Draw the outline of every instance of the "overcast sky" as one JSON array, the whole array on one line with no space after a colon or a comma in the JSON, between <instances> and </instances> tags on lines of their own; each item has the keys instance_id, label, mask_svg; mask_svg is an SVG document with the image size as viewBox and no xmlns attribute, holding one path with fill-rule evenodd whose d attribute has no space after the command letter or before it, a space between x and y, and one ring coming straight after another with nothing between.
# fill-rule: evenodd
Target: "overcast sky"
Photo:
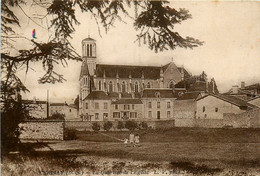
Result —
<instances>
[{"instance_id":1,"label":"overcast sky","mask_svg":"<svg viewBox=\"0 0 260 176\"><path fill-rule=\"evenodd\" d=\"M185 8L189 10L193 18L183 22L182 24L176 26L176 30L183 36L190 36L205 42L204 45L192 50L179 48L175 50L166 52L156 53L148 49L146 45L134 43L137 34L133 27L133 21L126 17L122 17L128 24L120 23L116 23L115 28L111 28L107 34L101 29L102 38L98 32L95 20L85 13L83 14L77 10L77 17L81 24L76 27L76 31L72 36L71 43L76 50L81 56L81 41L89 36L97 40L97 63L118 64L147 65L163 65L168 63L173 59L177 66L185 65L183 66L194 75L199 74L203 71L207 73L209 78L214 77L221 92L225 92L234 85L240 85L240 81L245 81L247 85L253 83L260 82L260 2L171 2L171 6L177 8ZM69 66L65 68L59 66L58 71L64 75L67 81L63 83L41 85L37 83L37 79L44 73L39 64L34 64L35 71L30 70L28 76L21 72L21 78L30 91L23 98L31 98L35 97L45 101L47 89L49 89L51 100L61 102L65 101L72 102L79 92L79 84L78 80L79 76L81 63L73 62L69 62ZM32 28L36 30L37 41L46 41L51 34L46 30L40 27L26 18L18 9L17 11L21 16L22 33L31 39ZM30 7L25 8L26 12L33 14L43 10ZM25 41L18 41L16 45L20 48L28 46ZM46 21L39 21L40 24L46 25Z\"/></svg>"}]
</instances>

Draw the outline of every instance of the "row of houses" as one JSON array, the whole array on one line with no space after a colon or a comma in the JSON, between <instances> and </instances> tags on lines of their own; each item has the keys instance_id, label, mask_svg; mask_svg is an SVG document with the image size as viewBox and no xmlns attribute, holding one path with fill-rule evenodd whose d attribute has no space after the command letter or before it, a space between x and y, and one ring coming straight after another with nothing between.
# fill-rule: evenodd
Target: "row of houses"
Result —
<instances>
[{"instance_id":1,"label":"row of houses","mask_svg":"<svg viewBox=\"0 0 260 176\"><path fill-rule=\"evenodd\" d=\"M62 103L47 103L47 101L33 100L21 100L21 101L29 110L30 115L32 118L39 119L44 119L52 116L55 114L63 114L65 118L65 120L69 120L74 119L78 117L78 111L76 105L72 104L67 104L66 102Z\"/></svg>"},{"instance_id":2,"label":"row of houses","mask_svg":"<svg viewBox=\"0 0 260 176\"><path fill-rule=\"evenodd\" d=\"M233 96L200 92L187 92L183 89L179 89L175 90L171 89L145 89L140 96L140 98L115 98L115 96L102 91L92 91L84 100L83 109L83 113L88 121L120 120L130 119L137 120L160 120L183 119L193 118L196 119L223 119L223 114L230 113L239 114L259 107L256 106ZM256 98L257 100L260 101L260 98Z\"/></svg>"}]
</instances>

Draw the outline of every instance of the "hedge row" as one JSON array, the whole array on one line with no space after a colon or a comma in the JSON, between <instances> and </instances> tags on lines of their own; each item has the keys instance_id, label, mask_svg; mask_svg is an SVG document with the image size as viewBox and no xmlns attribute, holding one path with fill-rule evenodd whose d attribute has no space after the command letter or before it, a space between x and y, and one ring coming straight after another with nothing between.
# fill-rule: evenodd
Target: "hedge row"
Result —
<instances>
[{"instance_id":1,"label":"hedge row","mask_svg":"<svg viewBox=\"0 0 260 176\"><path fill-rule=\"evenodd\" d=\"M116 128L120 130L124 129L125 128L132 131L136 129L147 129L148 127L147 123L146 122L142 122L138 124L136 121L128 121L124 122L122 121L118 121ZM113 127L113 123L109 121L108 121L103 124L103 126L104 130L108 131ZM94 122L92 125L92 129L95 131L99 131L101 127L99 123L98 122Z\"/></svg>"}]
</instances>

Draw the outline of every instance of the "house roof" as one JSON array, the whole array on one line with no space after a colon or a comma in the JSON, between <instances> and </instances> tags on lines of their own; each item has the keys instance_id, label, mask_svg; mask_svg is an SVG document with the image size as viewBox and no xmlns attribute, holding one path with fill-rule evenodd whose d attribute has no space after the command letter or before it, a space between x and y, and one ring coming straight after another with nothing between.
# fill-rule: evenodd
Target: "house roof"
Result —
<instances>
[{"instance_id":1,"label":"house roof","mask_svg":"<svg viewBox=\"0 0 260 176\"><path fill-rule=\"evenodd\" d=\"M257 84L254 84L250 85L244 87L246 88L237 88L237 91L239 92L235 93L233 92L233 88L232 88L227 92L224 94L230 94L241 95L245 94L246 95L255 95L260 93L260 83L255 83Z\"/></svg>"},{"instance_id":2,"label":"house roof","mask_svg":"<svg viewBox=\"0 0 260 176\"><path fill-rule=\"evenodd\" d=\"M180 94L178 93L183 92L185 91L183 90L177 90L173 91L172 89L145 89L143 92L142 98L158 98L158 96L161 98L175 98L179 97Z\"/></svg>"},{"instance_id":3,"label":"house roof","mask_svg":"<svg viewBox=\"0 0 260 176\"><path fill-rule=\"evenodd\" d=\"M187 92L185 93L181 96L176 99L179 100L192 100L190 99L194 100L198 98L200 94L200 92Z\"/></svg>"},{"instance_id":4,"label":"house roof","mask_svg":"<svg viewBox=\"0 0 260 176\"><path fill-rule=\"evenodd\" d=\"M50 106L64 106L66 104L64 103L50 103Z\"/></svg>"},{"instance_id":5,"label":"house roof","mask_svg":"<svg viewBox=\"0 0 260 176\"><path fill-rule=\"evenodd\" d=\"M110 100L110 97L103 91L93 91L84 99L89 100Z\"/></svg>"},{"instance_id":6,"label":"house roof","mask_svg":"<svg viewBox=\"0 0 260 176\"><path fill-rule=\"evenodd\" d=\"M241 108L239 109L244 109L251 108L249 109L256 108L258 107L256 106L251 104L236 97L232 96L217 94L219 95L213 94L209 94L205 96L198 99L196 100L198 101L204 98L209 96L213 96L217 98L232 104L237 106Z\"/></svg>"},{"instance_id":7,"label":"house roof","mask_svg":"<svg viewBox=\"0 0 260 176\"><path fill-rule=\"evenodd\" d=\"M142 101L139 99L122 99L118 100L114 102L111 103L113 104L142 104Z\"/></svg>"},{"instance_id":8,"label":"house roof","mask_svg":"<svg viewBox=\"0 0 260 176\"><path fill-rule=\"evenodd\" d=\"M252 101L256 99L260 98L260 96L256 96L258 97L254 97L246 101L248 102Z\"/></svg>"},{"instance_id":9,"label":"house roof","mask_svg":"<svg viewBox=\"0 0 260 176\"><path fill-rule=\"evenodd\" d=\"M115 92L108 92L108 96L111 98L119 98L119 93Z\"/></svg>"},{"instance_id":10,"label":"house roof","mask_svg":"<svg viewBox=\"0 0 260 176\"><path fill-rule=\"evenodd\" d=\"M164 72L168 67L170 64L170 63L161 67L155 66L142 66L122 65L113 65L97 64L96 67L96 76L99 77L103 77L104 75L109 78L114 78L118 76L120 78L129 78L130 76L133 78L142 78L143 75L144 77L144 79L159 79L160 77L160 71L162 68ZM184 68L184 77L189 77L190 75ZM178 69L180 72L182 68L178 67Z\"/></svg>"},{"instance_id":11,"label":"house roof","mask_svg":"<svg viewBox=\"0 0 260 176\"><path fill-rule=\"evenodd\" d=\"M21 103L26 104L47 104L47 101L43 101L35 100L37 101L33 100L21 100Z\"/></svg>"},{"instance_id":12,"label":"house roof","mask_svg":"<svg viewBox=\"0 0 260 176\"><path fill-rule=\"evenodd\" d=\"M255 83L257 84L248 85L250 86L245 86L245 90L253 90L257 89L260 90L260 83Z\"/></svg>"},{"instance_id":13,"label":"house roof","mask_svg":"<svg viewBox=\"0 0 260 176\"><path fill-rule=\"evenodd\" d=\"M131 93L130 93L125 92L121 93L121 98L132 98L132 97Z\"/></svg>"},{"instance_id":14,"label":"house roof","mask_svg":"<svg viewBox=\"0 0 260 176\"><path fill-rule=\"evenodd\" d=\"M74 104L69 104L71 105L66 105L71 108L77 109L77 106Z\"/></svg>"}]
</instances>

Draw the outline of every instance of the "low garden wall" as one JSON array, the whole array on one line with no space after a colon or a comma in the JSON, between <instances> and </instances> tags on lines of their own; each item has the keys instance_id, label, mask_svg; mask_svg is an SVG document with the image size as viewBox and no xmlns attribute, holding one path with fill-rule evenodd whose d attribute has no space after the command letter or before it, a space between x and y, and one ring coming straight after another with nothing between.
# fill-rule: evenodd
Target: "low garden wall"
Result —
<instances>
[{"instance_id":1,"label":"low garden wall","mask_svg":"<svg viewBox=\"0 0 260 176\"><path fill-rule=\"evenodd\" d=\"M20 135L20 139L35 139L54 140L63 140L64 132L64 121L40 121L36 120L38 121L29 121L19 124L21 134Z\"/></svg>"},{"instance_id":2,"label":"low garden wall","mask_svg":"<svg viewBox=\"0 0 260 176\"><path fill-rule=\"evenodd\" d=\"M66 121L65 124L65 128L70 129L75 129L81 131L93 131L92 127L93 123L98 123L100 127L101 132L102 131L104 130L103 126L106 121L70 121ZM174 124L175 124L174 120L160 120L156 121L134 121L139 125L137 126L140 126L142 122L145 122L147 124L148 128L158 129L161 128L171 128L175 126ZM113 125L111 129L112 131L116 131L120 129L117 128L118 124L118 121L110 121L112 124ZM124 121L121 122L125 123ZM126 128L125 130L127 130Z\"/></svg>"},{"instance_id":3,"label":"low garden wall","mask_svg":"<svg viewBox=\"0 0 260 176\"><path fill-rule=\"evenodd\" d=\"M180 119L175 119L175 126L178 127L194 127L211 128L222 128L224 126L223 119L198 119L186 118L182 118Z\"/></svg>"},{"instance_id":4,"label":"low garden wall","mask_svg":"<svg viewBox=\"0 0 260 176\"><path fill-rule=\"evenodd\" d=\"M230 126L234 128L259 128L260 126L260 109L255 109L239 114L227 113L223 115L224 121L224 125L226 126Z\"/></svg>"}]
</instances>

